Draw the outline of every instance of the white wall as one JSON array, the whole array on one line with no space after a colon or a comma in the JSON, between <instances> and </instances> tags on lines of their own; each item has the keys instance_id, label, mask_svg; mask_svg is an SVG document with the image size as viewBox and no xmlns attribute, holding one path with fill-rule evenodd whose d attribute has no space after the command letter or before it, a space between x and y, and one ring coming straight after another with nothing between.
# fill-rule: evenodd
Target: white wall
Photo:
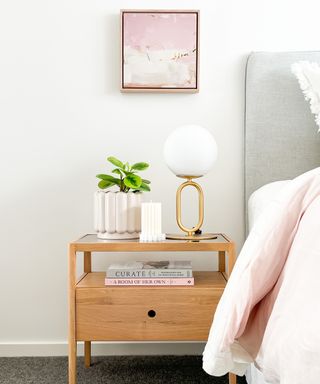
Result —
<instances>
[{"instance_id":1,"label":"white wall","mask_svg":"<svg viewBox=\"0 0 320 384\"><path fill-rule=\"evenodd\" d=\"M243 142L244 72L247 55L254 50L300 50L319 49L319 5L317 1L271 0L267 1L247 0L183 0L116 0L12 0L0 2L0 164L1 168L0 191L1 276L0 281L0 354L44 354L65 352L67 309L66 299L67 269L67 242L92 229L92 194L96 186L95 174L105 170L105 157L110 154L129 161L149 161L151 165L148 175L152 181L151 199L162 201L164 208L164 227L167 232L176 230L174 213L175 191L179 181L167 170L162 158L162 145L169 132L178 125L195 122L213 131L219 147L219 158L213 171L201 181L206 193L206 230L224 231L236 240L239 248L243 240ZM170 8L201 9L201 66L200 93L195 95L175 94L120 94L119 89L119 8ZM213 265L209 256L194 259L195 268L208 268ZM95 265L105 268L106 260L99 256ZM132 346L123 346L120 353L135 352ZM182 352L191 352L196 349L187 344ZM45 346L50 343L63 346L56 349ZM168 346L160 351L171 353L175 350Z\"/></svg>"}]
</instances>

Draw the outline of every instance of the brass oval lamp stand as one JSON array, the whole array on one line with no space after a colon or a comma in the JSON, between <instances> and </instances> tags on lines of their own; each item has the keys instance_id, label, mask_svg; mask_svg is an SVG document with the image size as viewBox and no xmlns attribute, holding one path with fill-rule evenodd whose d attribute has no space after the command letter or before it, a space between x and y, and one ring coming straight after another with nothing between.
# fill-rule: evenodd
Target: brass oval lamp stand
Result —
<instances>
[{"instance_id":1,"label":"brass oval lamp stand","mask_svg":"<svg viewBox=\"0 0 320 384\"><path fill-rule=\"evenodd\" d=\"M192 180L193 176L179 176L187 179L187 181L181 184L178 188L176 194L176 219L178 225L182 231L186 232L186 235L182 234L167 234L166 237L168 239L183 240L204 240L217 238L216 234L208 233L202 234L200 230L203 223L204 217L204 198L203 191L200 185ZM198 223L192 228L188 228L182 224L181 211L181 196L183 189L188 186L194 187L198 192Z\"/></svg>"}]
</instances>

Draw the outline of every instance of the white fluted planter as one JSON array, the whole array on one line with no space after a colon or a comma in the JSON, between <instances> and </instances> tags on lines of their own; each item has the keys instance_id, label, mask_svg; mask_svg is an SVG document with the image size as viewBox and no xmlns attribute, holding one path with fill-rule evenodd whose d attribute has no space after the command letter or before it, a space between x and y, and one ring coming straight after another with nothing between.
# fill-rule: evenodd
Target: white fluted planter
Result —
<instances>
[{"instance_id":1,"label":"white fluted planter","mask_svg":"<svg viewBox=\"0 0 320 384\"><path fill-rule=\"evenodd\" d=\"M138 238L141 230L141 199L142 193L124 192L97 191L94 196L94 227L98 238L105 239L129 239Z\"/></svg>"}]
</instances>

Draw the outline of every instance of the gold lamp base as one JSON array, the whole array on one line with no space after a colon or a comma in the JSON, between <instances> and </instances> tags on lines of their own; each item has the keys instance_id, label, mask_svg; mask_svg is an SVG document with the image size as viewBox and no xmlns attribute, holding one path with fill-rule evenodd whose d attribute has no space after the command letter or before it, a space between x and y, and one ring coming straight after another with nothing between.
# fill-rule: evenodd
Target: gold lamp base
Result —
<instances>
[{"instance_id":1,"label":"gold lamp base","mask_svg":"<svg viewBox=\"0 0 320 384\"><path fill-rule=\"evenodd\" d=\"M183 240L198 241L203 240L216 239L217 237L218 236L212 233L205 233L203 234L186 235L180 234L166 234L166 238L172 240Z\"/></svg>"},{"instance_id":2,"label":"gold lamp base","mask_svg":"<svg viewBox=\"0 0 320 384\"><path fill-rule=\"evenodd\" d=\"M187 179L187 181L183 183L178 187L176 195L176 217L177 223L181 230L187 234L167 234L166 237L168 239L181 240L185 240L198 241L203 240L214 239L218 237L212 233L204 233L202 234L200 229L203 223L204 217L204 200L203 191L200 185L192 180L195 176L178 176ZM181 213L181 194L183 189L188 186L194 187L198 191L199 201L199 216L197 225L191 228L186 227L182 224Z\"/></svg>"}]
</instances>

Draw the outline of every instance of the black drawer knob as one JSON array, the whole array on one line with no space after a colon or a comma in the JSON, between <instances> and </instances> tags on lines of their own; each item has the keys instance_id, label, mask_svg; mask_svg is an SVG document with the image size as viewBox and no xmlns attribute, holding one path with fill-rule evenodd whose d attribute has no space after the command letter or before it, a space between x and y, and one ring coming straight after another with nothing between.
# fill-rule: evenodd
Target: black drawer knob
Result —
<instances>
[{"instance_id":1,"label":"black drawer knob","mask_svg":"<svg viewBox=\"0 0 320 384\"><path fill-rule=\"evenodd\" d=\"M150 310L148 311L148 315L150 318L154 318L156 316L156 312L154 310Z\"/></svg>"}]
</instances>

